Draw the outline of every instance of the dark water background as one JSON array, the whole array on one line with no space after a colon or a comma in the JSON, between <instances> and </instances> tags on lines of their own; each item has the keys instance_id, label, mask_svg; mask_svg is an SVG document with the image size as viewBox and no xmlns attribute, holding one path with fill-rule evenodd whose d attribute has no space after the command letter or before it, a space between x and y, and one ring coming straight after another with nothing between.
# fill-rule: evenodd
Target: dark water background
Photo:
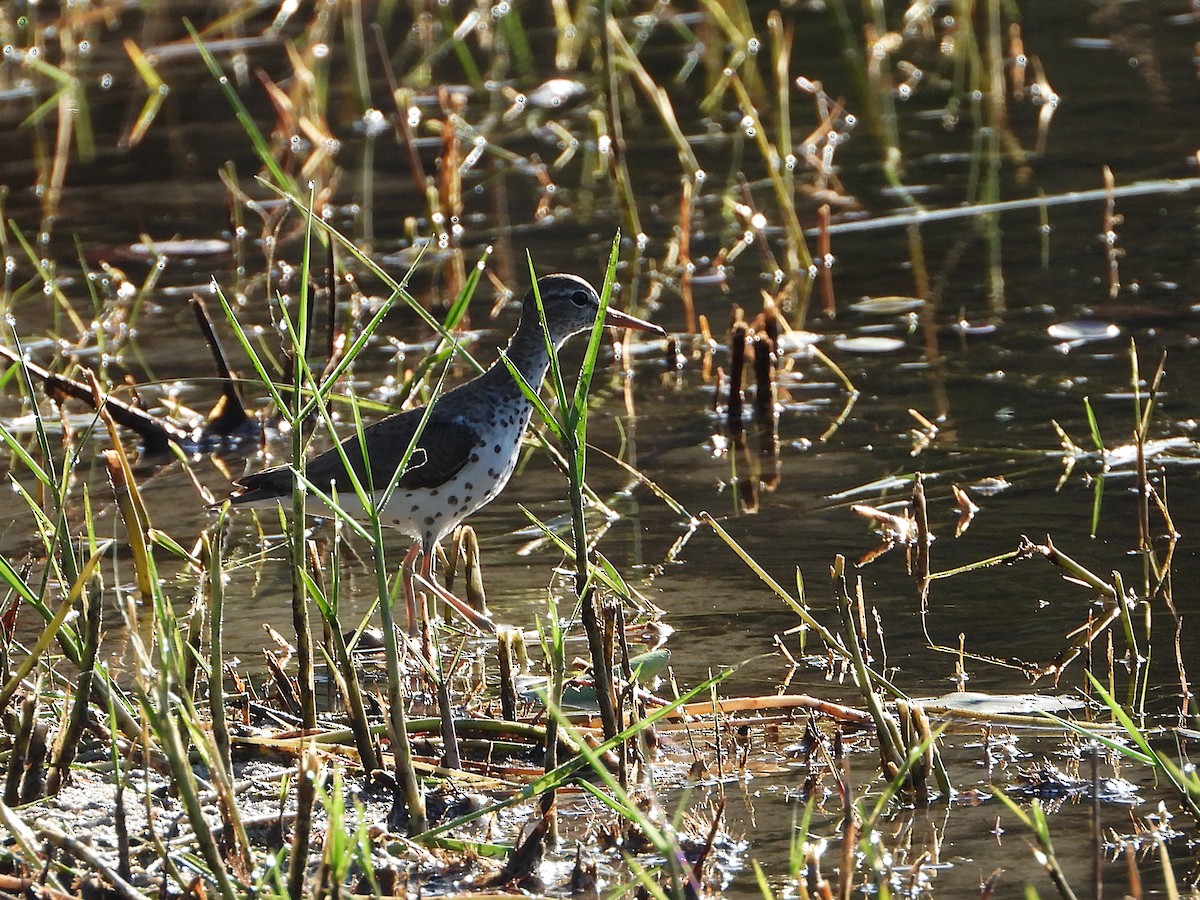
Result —
<instances>
[{"instance_id":1,"label":"dark water background","mask_svg":"<svg viewBox=\"0 0 1200 900\"><path fill-rule=\"evenodd\" d=\"M917 315L856 312L848 306L861 298L914 294L908 239L903 226L834 234L837 319L813 315L805 324L862 393L848 419L826 443L819 440L847 399L828 369L797 352L779 396L780 483L751 515L740 510L734 476L745 464L727 453L700 342L686 333L682 308L670 287L646 313L678 337L684 361L676 370L658 345L641 348L629 371L598 374L590 441L627 459L693 514L708 510L784 586L802 571L809 601L822 621L837 623L828 570L837 553L857 560L879 541L849 504L903 500L908 487L871 488L882 479L925 472L934 532L933 569L943 570L1011 550L1023 535L1053 543L1103 577L1119 569L1130 586L1142 585L1131 464L1107 474L1097 534L1090 536L1097 459L1082 460L1063 483L1056 421L1079 445L1091 450L1084 400L1089 398L1108 447L1128 444L1133 426L1129 349L1135 341L1147 377L1165 349L1169 358L1152 437L1181 439L1152 466L1183 539L1175 555L1174 602L1185 618L1196 605L1195 511L1200 500L1194 441L1198 355L1197 192L1126 198L1118 201L1121 293L1109 299L1101 201L1051 207L1046 235L1036 207L998 218L1003 297L992 296L986 242L968 218L921 227L926 260L939 297L931 318L940 358L929 359ZM1001 200L1097 189L1108 165L1118 184L1197 176L1200 21L1188 3L1018 3L1026 49L1040 58L1060 100L1043 154L1003 173ZM138 284L148 265L122 252L141 238L230 238L229 195L216 173L229 160L244 181L259 169L244 134L198 61L193 57L162 65L173 94L140 147L116 148L142 99L123 89L91 92L98 153L91 165L76 161L43 254L57 261L64 289L81 310L89 305L76 260L112 260ZM796 620L712 532L700 526L674 561L665 561L689 523L598 454L590 462L589 482L622 515L606 532L600 548L667 615L676 679L691 685L715 667L744 664L726 687L733 694L771 693L790 677L788 690L855 702L856 690L815 670L790 671L771 641ZM489 243L513 290L524 291L523 256L528 248L540 271L568 270L599 281L619 214L609 193L589 187L578 160L555 174L557 215L534 225L539 184L522 172L487 169L468 174L464 242L469 263ZM934 583L927 624L933 641L987 655L1046 663L1086 619L1094 596L1041 561L1029 561ZM218 394L186 300L212 278L229 290L237 282L230 253L171 258L125 352L107 374L134 373L150 406L163 394L203 411ZM566 512L563 479L541 454L532 454L501 498L471 520L482 539L488 598L499 620L530 626L561 557L545 548L519 553L530 539L518 503L547 518ZM939 843L936 888L958 897L998 866L1048 892L1014 822L997 848L995 804L896 817L888 843L917 855ZM759 157L729 112L705 119L697 107L701 88L689 83L669 88L684 129L709 177L700 193L692 241L694 258L711 257L737 233L720 202L729 173L745 171L760 202L770 203ZM867 600L881 620L894 681L915 696L951 691L957 657L929 650L900 548L860 571ZM972 174L972 128L942 124L943 93L920 91L898 107L906 186L929 209L962 203ZM623 269L621 303L644 298L678 213L680 167L654 113L643 105L626 123L630 169L648 242L641 264ZM290 578L280 552L263 565L235 569L226 622L227 648L255 670L266 622L287 633ZM745 831L758 859L783 861L795 806L784 802L800 781L765 748L761 768L729 804L730 831ZM425 215L400 149L389 134L374 145L373 252L378 257L404 247L404 217ZM853 112L857 102L831 15L813 6L788 11L797 27L792 73L819 80ZM28 132L16 130L27 108L0 102L0 181L10 189L3 212L32 236L41 222ZM155 525L188 547L211 516L177 463L145 468L145 493ZM838 152L839 175L867 220L903 208L879 172L878 146L862 125ZM348 94L335 79L329 117L341 145L337 225L359 235L363 141ZM769 269L752 248L731 266L725 284L698 283L695 304L723 341L733 302L757 312ZM355 373L360 389L401 373L428 336L409 312L397 309ZM1178 708L1169 614L1156 599L1156 645L1148 708L1168 716ZM56 320L36 290L10 305L18 331L37 360L49 363ZM1060 851L1081 883L1087 868L1087 809L1067 804L1051 820ZM963 538L954 539L951 483L969 487L989 478L1007 479L1006 491L973 494L982 510ZM959 789L987 779L978 737L968 733L952 737L947 753ZM485 363L515 322L512 308L489 321L491 290L485 284L471 313ZM220 497L232 476L262 463L249 451L191 462L197 476ZM1012 693L1030 689L1020 671L968 661L969 689ZM1118 326L1116 338L1068 346L1047 334L1050 326L1084 319ZM665 83L686 49L668 32L656 35L643 57ZM28 522L14 496L12 521L0 530L0 548L12 556L28 548ZM901 348L861 354L837 348L839 336L899 337ZM512 136L510 149L552 160L559 149L540 131ZM914 458L910 408L939 423L932 446ZM1027 104L1012 107L1013 133L1032 148L1038 111ZM96 48L95 72L126 67L115 39ZM277 46L254 51L253 63L281 78L288 70ZM417 296L438 303L438 273L427 267L414 278ZM252 79L239 92L268 128L268 105ZM238 524L230 551L247 557L257 549L252 528ZM1180 648L1185 665L1200 660L1198 634L1184 628ZM365 568L347 575L366 609L373 578ZM81 470L97 498L105 491L99 464L85 458ZM587 136L586 105L560 116L569 131ZM792 97L797 136L813 127L806 100ZM1060 748L1017 736L1029 763ZM1105 809L1106 825L1128 831L1127 809L1115 803ZM1161 795L1146 783L1134 812L1145 816ZM1078 660L1058 689L1074 693L1084 681ZM245 318L266 323L262 297L250 296ZM11 387L0 401L5 417L23 414ZM19 284L33 273L10 244ZM864 778L877 767L868 753L856 766ZM711 366L728 366L724 348L715 349ZM812 207L799 209L804 224L816 224ZM733 889L753 890L745 874Z\"/></svg>"}]
</instances>

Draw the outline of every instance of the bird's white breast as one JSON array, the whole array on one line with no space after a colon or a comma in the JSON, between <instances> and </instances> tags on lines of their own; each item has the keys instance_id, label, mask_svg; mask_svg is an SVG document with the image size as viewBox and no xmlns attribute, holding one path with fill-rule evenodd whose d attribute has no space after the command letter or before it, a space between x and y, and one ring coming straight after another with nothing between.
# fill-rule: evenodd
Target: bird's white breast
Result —
<instances>
[{"instance_id":1,"label":"bird's white breast","mask_svg":"<svg viewBox=\"0 0 1200 900\"><path fill-rule=\"evenodd\" d=\"M435 488L399 489L392 496L384 512L384 523L416 539L429 536L439 541L463 520L494 499L506 485L514 470L520 455L522 436L531 415L531 405L523 398L517 402L510 402L490 407L461 422L480 434L464 467L444 484Z\"/></svg>"}]
</instances>

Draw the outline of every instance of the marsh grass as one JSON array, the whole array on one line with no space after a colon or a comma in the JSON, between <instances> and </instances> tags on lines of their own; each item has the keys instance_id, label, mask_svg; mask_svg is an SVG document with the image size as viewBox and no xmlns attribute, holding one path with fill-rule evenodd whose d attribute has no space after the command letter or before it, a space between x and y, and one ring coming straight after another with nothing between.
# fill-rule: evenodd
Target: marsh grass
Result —
<instances>
[{"instance_id":1,"label":"marsh grass","mask_svg":"<svg viewBox=\"0 0 1200 900\"><path fill-rule=\"evenodd\" d=\"M456 336L485 268L465 262L479 234L469 215L471 191L515 176L540 189L534 219L577 211L623 221L629 242L613 241L602 294L608 304L620 265L661 305L678 293L688 332L707 328L691 293L700 273L734 284L733 262L764 279L798 328L811 318L808 293L819 278L822 316L836 315L837 241L860 230L903 228L935 381L941 273L930 271L924 232L935 223L967 218L959 248L982 238L991 306L1005 306L1000 216L1036 206L1048 236L1048 209L1102 198L1106 290L1121 293L1118 199L1195 188L1184 180L1117 186L1110 170L1097 191L1003 201L1002 175L1028 176L1031 144L1044 149L1058 99L1006 3L952 4L956 23L914 7L903 24L887 4L830 4L857 88L842 100L795 67L793 20L782 11L706 2L698 17L664 5L645 17L622 5L552 4L555 63L595 86L597 106L575 122L526 109L541 23L533 9L514 4L500 17L443 4L389 51L385 36L407 9L346 3L327 19L282 11L260 35L286 51L288 78L250 80L249 5L189 32L191 42L148 46L126 40L133 113L121 143L131 147L158 129L178 58L197 56L217 84L265 176L254 186L226 167L238 272L213 290L253 371L253 383L289 435L297 501L279 525L291 570L294 660L277 665L269 719L251 717L253 680L233 666L222 637L229 571L243 565L224 510L195 539L171 537L151 521L119 430L100 412L87 431L52 438L28 367L9 366L3 381L35 414L29 438L3 427L12 479L33 523L38 559L0 559L0 577L17 602L45 623L24 646L6 628L0 636L0 710L4 717L6 861L63 893L86 870L126 897L149 891L148 864L175 890L235 896L245 884L268 896L394 890L367 823L381 820L419 846L513 861L518 855L496 816L514 807L536 822L532 843L554 848L556 796L583 789L629 839L615 883L623 891L684 898L713 888L701 857L683 846L689 796L653 793L652 731L712 729L717 769L732 765L725 742L751 712L756 725L783 709L809 709L820 762L805 787L785 875L766 856L752 860L762 895L845 896L864 885L888 897L899 870L881 822L905 803L941 803L950 795L941 712L911 699L888 669L882 624L873 647L867 589L839 557L827 588L797 571L794 592L770 574L780 561L753 558L728 521L686 508L634 465L620 463L685 524L666 561L676 561L693 535L708 530L794 614L804 649L821 648L831 671L852 677L866 711L838 709L817 697L784 695L688 702L730 675L731 668L655 708L639 709L637 666L622 643L623 610L651 608L602 551L589 511L611 510L587 483L588 396L603 342L597 325L573 390L552 353L551 401L527 384L543 425L533 444L551 453L565 479L569 527L529 518L572 567L570 602L549 591L537 619L548 683L541 710L506 688L500 721L462 672L474 649L444 625L415 641L394 627L398 583L372 491L395 486L354 484L365 519L344 514L335 496L332 552L322 556L308 527L303 459L314 441L336 440L341 420L362 431L365 402L345 383L390 310L405 302L439 340L407 376L395 402L436 401L455 361L479 368ZM1063 454L1024 450L1032 465L1086 466L1095 477L1090 533L1098 533L1116 433L1132 433L1137 499L1137 574L1123 554L1085 563L1047 536L965 565L938 568L926 508L947 496L935 467L952 439L939 432L945 393L922 424L918 450L931 470L898 478L910 518L885 513L877 522L917 522L903 546L912 552L929 650L953 655L961 679L972 667L1015 664L966 640L935 641L937 596L1003 565L1053 565L1088 608L1052 660L1019 662L1031 677L1076 684L1099 701L1078 721L976 716L985 727L1035 724L1096 743L1164 782L1167 794L1195 819L1200 798L1183 729L1164 733L1148 713L1149 659L1170 657L1163 608L1180 629L1171 576L1178 533L1156 470L1152 443L1165 362L1145 381L1135 349L1129 365L1134 425L1109 423L1087 402L1088 453L1062 431ZM113 358L138 352L118 326L136 327L168 259L160 252L140 285L76 252L87 290L83 313L49 244L71 165L94 157L91 66L78 39L102 40L96 21L65 9L53 40L44 20L17 22L4 10L2 84L30 78L24 129L36 151L40 227L0 229L0 248L21 260L5 268L1 306L7 312L45 292L56 332ZM438 252L439 277L455 301L436 319L407 290L417 266L398 282L376 265L376 148L386 137L370 101L380 67L418 202L406 226L413 242ZM947 125L965 124L971 164L961 207L918 208L898 101L933 84L944 90ZM74 779L95 778L118 793L115 860L34 819L41 801ZM678 171L677 218L666 241L650 236L625 126L650 120ZM286 753L295 765L279 801L291 833L264 843L246 826L238 767L259 747ZM858 118L874 142L873 165L911 211L838 222L853 202L837 154ZM354 546L370 548L373 603L383 627L384 699L360 664L365 618L346 635L344 558ZM326 214L343 195L335 69L319 51L341 30L349 89L340 100L365 126L356 206L341 229ZM334 285L383 284L386 298L372 317L320 347L311 334L321 259L331 311L339 307ZM131 850L123 795L155 811L150 771L164 772L188 841L183 852L155 832ZM1048 805L1019 803L997 790L1062 897L1075 892L1053 845ZM580 623L586 633L599 723L563 712L569 639ZM704 171L689 131L696 109L737 123L724 139L740 158L727 176ZM841 754L828 749L868 718L873 724L881 778L857 796ZM107 501L79 478L92 429L108 435L105 462L120 525L105 539ZM435 822L425 794L482 785L491 799L477 811ZM858 411L859 389L833 356L814 348L811 357L833 372L849 398L818 440L829 441ZM132 646L129 670L116 676L103 659L114 606ZM242 299L269 298L285 350L253 332ZM647 52L662 27L688 52L674 79ZM508 137L544 126L562 143L551 163ZM505 229L488 264L510 285L522 279ZM248 274L247 212L262 219L262 272ZM538 760L526 780L479 766L503 755ZM1185 660L1176 657L1180 727L1194 720ZM1168 835L1157 829L1151 843L1170 890L1175 890ZM162 575L167 563L190 571L198 596L189 599ZM246 100L259 87L275 108L269 133ZM575 163L585 171L571 201L555 181ZM699 104L678 87L701 65L706 77ZM1036 109L1036 137L1018 134L1016 106ZM705 825L710 850L725 810L723 789ZM334 705L321 703L316 676L326 671L337 691ZM390 816L358 803L391 788ZM881 506L896 499L893 486L859 486ZM837 809L818 802L820 780L836 782ZM821 874L824 847L839 847L833 881ZM130 551L129 563L110 564L113 540ZM284 284L276 268L295 258L296 281ZM792 86L812 102L811 115L792 103ZM71 753L100 744L104 763ZM838 615L826 616L815 597L835 599ZM483 84L516 83L479 100ZM766 435L779 447L773 408ZM512 867L496 883L532 874ZM748 464L740 479L768 479ZM434 137L434 160L417 146Z\"/></svg>"},{"instance_id":2,"label":"marsh grass","mask_svg":"<svg viewBox=\"0 0 1200 900\"><path fill-rule=\"evenodd\" d=\"M588 390L597 361L603 328L603 314L592 332L581 373L570 395L553 351L551 378L557 403L554 413L540 398L537 386L522 384L549 430L563 445L573 512L571 544L576 562L576 596L590 644L599 655L592 668L605 727L604 736L624 754L625 741L649 725L644 721L634 722L629 730L618 729L614 703L614 690L606 681L615 661L603 649L612 642L605 640L598 617L595 581L602 580L614 588L624 586L609 564L602 578L593 571L584 509L588 501L585 477L585 460ZM408 832L418 840L427 830L424 801L407 740L406 698L399 690L405 679L401 671L394 616L389 612L396 590L388 585L381 520L378 511L386 500L371 501L372 485L354 485L358 501L364 510L379 582L378 606L382 614L390 696L392 747L396 751L397 781L400 786ZM545 698L553 713L545 729L545 770L549 772L558 766L559 705L564 673L564 634L553 596L549 597L545 648L550 662L552 693ZM425 653L411 644L407 648L419 661L436 685L440 709L439 718L448 769L458 768L457 740L445 671L440 661L443 651L440 637L434 633ZM294 434L299 433L306 395L310 395L322 420L329 423L328 408L322 397L323 387L303 379L293 384L290 418ZM317 602L331 631L336 629L336 594L332 599L319 590L300 562L300 577ZM294 372L304 373L303 314L300 325L286 329L293 341ZM361 702L347 696L362 758L368 759L369 744L357 723ZM613 243L600 313L607 307L617 263L619 242ZM245 351L254 352L227 301L221 299ZM352 518L338 509L336 497L321 496L345 524L363 533ZM598 756L591 756L577 734L572 732L572 744L592 766L602 765ZM343 673L343 690L348 690L355 682L351 668ZM464 294L469 299L481 267L476 267ZM339 638L333 638L337 656L344 660L347 654ZM296 477L310 490L319 493L316 487L303 480L303 466L299 464ZM466 304L461 300L451 309L451 317L461 316ZM549 801L543 812L553 809L553 783L544 795ZM294 865L288 878L294 888L299 885ZM356 405L351 404L361 436L362 422ZM263 377L267 369L255 358L254 369ZM392 490L403 468L404 462L383 496ZM636 806L625 802L626 814L636 814ZM678 871L670 877L677 888L681 885ZM438 401L436 387L428 410ZM397 284L396 295L402 295L402 288ZM661 835L655 843L664 847ZM301 444L293 451L303 453ZM352 353L345 361L352 364Z\"/></svg>"},{"instance_id":3,"label":"marsh grass","mask_svg":"<svg viewBox=\"0 0 1200 900\"><path fill-rule=\"evenodd\" d=\"M293 824L288 852L263 859L261 849L247 837L233 787L242 736L232 736L227 718L221 633L225 600L225 511L200 539L195 557L153 527L117 428L98 400L99 416L114 448L107 455L115 497L133 559L136 590L122 608L137 657L133 694L141 723L126 729L169 773L194 836L201 875L221 896L237 896L237 884L261 864L258 888L297 894L309 889L312 822L319 805L335 821L345 810L319 790L324 769L313 749L329 740L328 727L318 723L311 657L298 659L297 735L278 742L294 748L299 764L289 815ZM312 629L306 612L312 602L325 618L331 649L326 657L335 671L365 777L379 762L373 736L381 729L368 720L358 678L338 621L340 583L335 555L329 582L311 565L304 496L318 489L304 478L303 459L312 434L333 430L330 406L336 381L348 369L394 300L406 296L402 282L325 380L308 365L310 293L302 276L298 302L280 305L291 382L280 384L220 287L214 291L237 341L292 436L298 502L291 512L300 522L280 521L294 577L294 637L300 646ZM439 730L448 756L457 741L443 657L443 634L430 635L432 653L399 633L391 611L397 592L386 562L381 523L370 483L353 485L359 504L366 510L365 525L338 509L337 497L321 496L343 527L372 545L388 675L387 735L395 763L396 803L412 839L494 853L478 842L464 842L428 830L422 777L415 770L409 728ZM603 653L592 671L610 674L616 661L607 652L615 622L600 619L597 587L629 592L610 562L594 562L584 511L590 501L585 479L588 390L599 355L601 326L592 333L582 375L569 393L561 369L553 371L555 411L527 384L553 437L562 442L574 512L569 543L575 560L577 604L610 636L596 641ZM552 596L547 609L547 648L555 691L546 698L552 715L545 729L527 734L544 746L547 777L484 811L493 811L535 796L549 797L588 767L604 778L609 751L625 755L634 737L721 678L706 682L662 709L618 726L612 685L600 686L596 695L610 698L598 748L594 752L558 710L564 673L564 626ZM109 549L103 542L80 564L71 553L56 557L76 577L54 615L6 560L5 578L49 618L41 639L5 682L5 702L24 686L26 702L9 772L25 772L24 785L11 800L29 803L39 795L40 754L25 737L39 721L38 689L28 691L27 677L52 640L58 639L89 678L96 674L97 618L93 613L84 649L75 652L67 616ZM667 859L665 876L670 896L680 896L689 880L673 837L650 823L630 796L620 791L609 803ZM182 617L154 557L165 549L199 567L204 603ZM408 715L410 673L402 671L401 658L437 686L441 713L433 720L412 721ZM65 522L67 473L46 472L8 431L8 444L55 497ZM348 871L362 844L323 843L319 880ZM193 763L198 761L223 822L221 846L206 823L202 787ZM655 890L658 876L631 856L628 861L639 881ZM56 459L44 428L36 432L45 460ZM185 878L162 847L162 860L181 888ZM614 243L604 295L607 305L618 256ZM566 728L570 757L560 763L558 728ZM360 435L363 421L352 393L346 399ZM311 247L318 221L304 206ZM94 690L84 680L78 700L94 699ZM53 542L54 521L45 518L46 539ZM71 761L59 755L55 771L65 772ZM77 731L68 727L58 733L60 745ZM466 291L469 298L482 269L477 267ZM466 301L455 305L451 316L461 316ZM208 670L207 677L195 678L197 665ZM454 780L453 763L441 776ZM450 825L469 824L475 815Z\"/></svg>"}]
</instances>

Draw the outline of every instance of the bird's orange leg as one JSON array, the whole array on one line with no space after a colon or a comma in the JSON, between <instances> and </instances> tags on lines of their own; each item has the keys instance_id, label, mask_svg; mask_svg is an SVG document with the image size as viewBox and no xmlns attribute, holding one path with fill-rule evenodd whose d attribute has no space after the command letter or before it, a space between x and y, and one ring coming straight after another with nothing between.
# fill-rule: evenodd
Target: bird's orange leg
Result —
<instances>
[{"instance_id":1,"label":"bird's orange leg","mask_svg":"<svg viewBox=\"0 0 1200 900\"><path fill-rule=\"evenodd\" d=\"M423 552L419 577L422 583L438 597L452 607L480 632L487 634L496 634L496 627L490 618L476 610L453 594L435 581L433 570L433 561L437 548L431 547Z\"/></svg>"},{"instance_id":2,"label":"bird's orange leg","mask_svg":"<svg viewBox=\"0 0 1200 900\"><path fill-rule=\"evenodd\" d=\"M419 631L419 622L416 593L413 581L416 570L416 559L421 551L421 541L414 541L407 552L401 564L401 576L406 605L407 625L407 634L415 636Z\"/></svg>"}]
</instances>

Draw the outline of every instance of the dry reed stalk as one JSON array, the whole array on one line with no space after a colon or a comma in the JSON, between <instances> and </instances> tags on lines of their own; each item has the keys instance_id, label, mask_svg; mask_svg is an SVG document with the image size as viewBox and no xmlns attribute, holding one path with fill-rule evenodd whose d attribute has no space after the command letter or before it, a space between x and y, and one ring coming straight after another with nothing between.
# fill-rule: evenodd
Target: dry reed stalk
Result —
<instances>
[{"instance_id":1,"label":"dry reed stalk","mask_svg":"<svg viewBox=\"0 0 1200 900\"><path fill-rule=\"evenodd\" d=\"M822 294L822 304L825 315L831 318L836 316L837 311L832 272L834 262L829 231L831 212L829 204L822 204L818 210L818 252L817 256L819 277Z\"/></svg>"},{"instance_id":2,"label":"dry reed stalk","mask_svg":"<svg viewBox=\"0 0 1200 900\"><path fill-rule=\"evenodd\" d=\"M1124 252L1118 245L1117 227L1123 222L1123 217L1115 212L1115 198L1113 192L1115 188L1115 180L1111 168L1106 165L1103 169L1104 190L1106 194L1102 227L1102 238L1107 266L1108 294L1110 300L1115 300L1119 295L1121 286L1119 270L1119 261Z\"/></svg>"}]
</instances>

